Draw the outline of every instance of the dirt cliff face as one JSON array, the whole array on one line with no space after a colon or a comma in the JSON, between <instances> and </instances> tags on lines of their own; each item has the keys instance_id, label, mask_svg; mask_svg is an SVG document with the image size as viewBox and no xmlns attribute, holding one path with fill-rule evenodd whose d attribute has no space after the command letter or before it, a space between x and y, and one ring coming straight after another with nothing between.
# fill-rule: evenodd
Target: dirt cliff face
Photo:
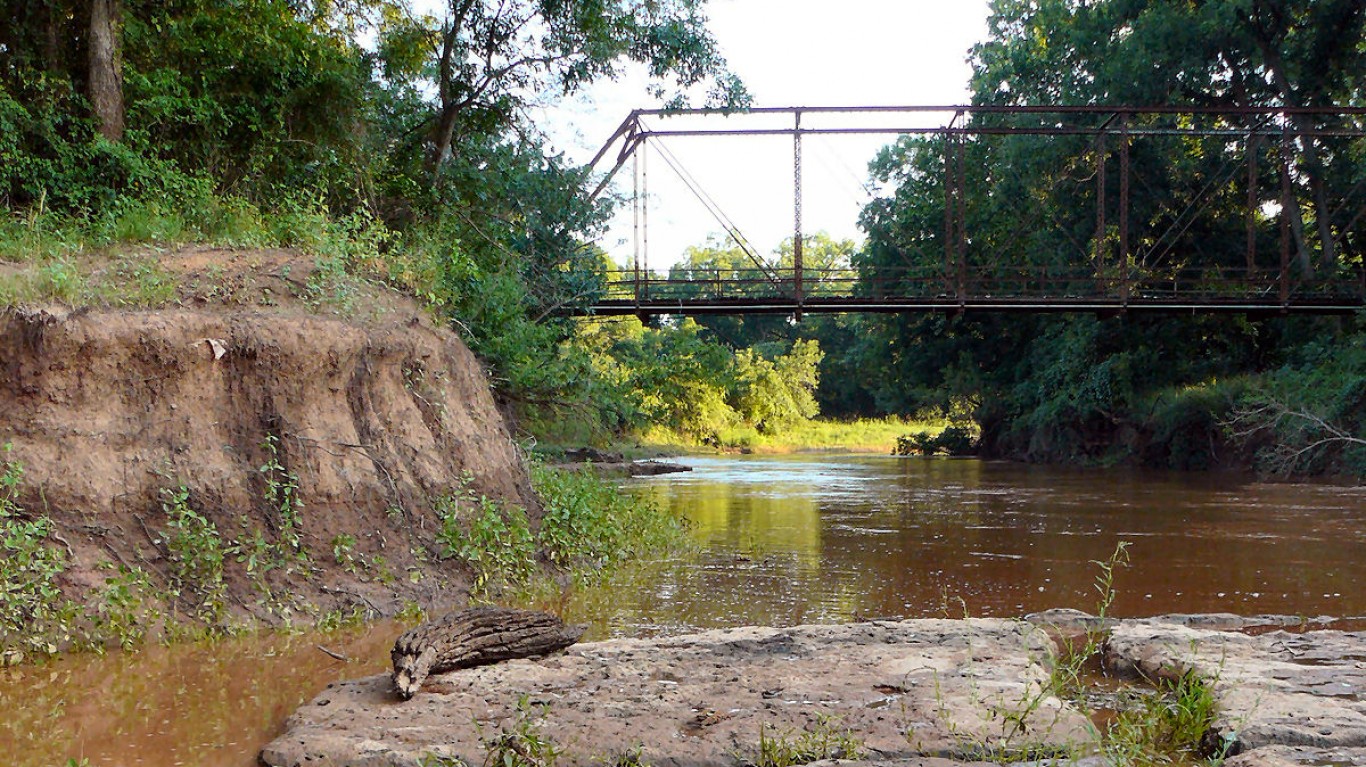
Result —
<instances>
[{"instance_id":1,"label":"dirt cliff face","mask_svg":"<svg viewBox=\"0 0 1366 767\"><path fill-rule=\"evenodd\" d=\"M189 506L214 523L226 545L233 537L278 539L284 525L278 495L281 485L297 484L299 535L310 564L270 575L291 593L317 605L354 604L389 613L404 600L454 602L470 575L454 562L436 562L434 499L453 493L476 493L521 505L535 523L540 514L516 448L488 389L486 372L457 336L426 319L412 304L389 294L365 322L311 313L294 306L285 279L297 284L311 261L277 253L245 263L241 255L197 253L167 262L191 271L217 259L211 276L229 285L237 272L252 271L251 294L265 299L229 304L190 296L174 309L136 311L27 307L0 314L0 443L13 442L11 458L24 466L21 504L31 513L48 513L72 556L64 590L78 592L102 582L97 565L112 562L167 573L165 490L185 487ZM230 565L224 569L233 610L259 613L244 575Z\"/></svg>"}]
</instances>

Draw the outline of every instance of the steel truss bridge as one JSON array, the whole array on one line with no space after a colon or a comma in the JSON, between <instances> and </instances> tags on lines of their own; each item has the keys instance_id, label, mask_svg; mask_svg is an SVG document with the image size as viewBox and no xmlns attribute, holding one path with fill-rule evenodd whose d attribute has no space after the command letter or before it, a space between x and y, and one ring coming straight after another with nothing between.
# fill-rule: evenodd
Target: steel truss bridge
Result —
<instances>
[{"instance_id":1,"label":"steel truss bridge","mask_svg":"<svg viewBox=\"0 0 1366 767\"><path fill-rule=\"evenodd\" d=\"M578 312L594 315L720 314L838 312L1149 312L1281 314L1347 314L1366 307L1366 108L1222 108L1097 106L766 107L732 114L722 110L632 111L595 158L592 166L607 168L594 197L629 163L633 164L636 249L631 267L608 271L606 292ZM668 279L642 268L641 241L648 242L648 177L640 167L650 143L722 136L740 140L760 136L789 137L793 147L793 250L790 264L779 266L755 251L709 198L699 196L753 266ZM813 268L803 263L803 137L860 134L918 138L919 167L943 212L932 228L874 263ZM1011 157L1031 167L1044 186L1019 186L1017 230L1006 237L977 237L971 225L1003 186L991 173L1011 175ZM1195 173L1154 165L1154 158L1189 156L1193 152L1210 160Z\"/></svg>"}]
</instances>

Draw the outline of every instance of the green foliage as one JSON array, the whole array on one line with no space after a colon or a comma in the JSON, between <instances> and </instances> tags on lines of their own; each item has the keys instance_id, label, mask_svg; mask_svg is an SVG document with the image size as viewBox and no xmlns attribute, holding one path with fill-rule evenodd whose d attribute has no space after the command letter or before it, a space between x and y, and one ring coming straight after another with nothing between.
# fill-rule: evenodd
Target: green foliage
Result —
<instances>
[{"instance_id":1,"label":"green foliage","mask_svg":"<svg viewBox=\"0 0 1366 767\"><path fill-rule=\"evenodd\" d=\"M761 433L777 433L816 416L819 410L814 396L819 377L818 368L823 356L818 343L813 340L796 341L789 351L771 359L763 356L763 349L744 349L735 353L734 366L735 391L733 397L737 411Z\"/></svg>"},{"instance_id":2,"label":"green foliage","mask_svg":"<svg viewBox=\"0 0 1366 767\"><path fill-rule=\"evenodd\" d=\"M535 540L524 510L474 492L467 481L458 494L437 498L434 505L441 524L436 537L443 557L454 557L470 565L477 572L473 591L487 594L505 586L515 586L528 584L536 569L536 551Z\"/></svg>"},{"instance_id":3,"label":"green foliage","mask_svg":"<svg viewBox=\"0 0 1366 767\"><path fill-rule=\"evenodd\" d=\"M1117 767L1186 764L1207 758L1219 761L1226 755L1227 742L1217 747L1218 753L1207 753L1206 737L1215 724L1218 711L1212 682L1192 672L1186 672L1176 679L1159 681L1155 692L1144 693L1121 702L1119 715L1106 732L1103 748L1108 761Z\"/></svg>"},{"instance_id":4,"label":"green foliage","mask_svg":"<svg viewBox=\"0 0 1366 767\"><path fill-rule=\"evenodd\" d=\"M216 623L223 617L226 606L226 587L224 581L225 550L216 525L204 515L191 507L189 490L183 485L176 489L162 489L162 509L167 518L168 531L162 534L161 541L165 546L172 568L172 581L177 594L190 597L198 617L209 623Z\"/></svg>"},{"instance_id":5,"label":"green foliage","mask_svg":"<svg viewBox=\"0 0 1366 767\"><path fill-rule=\"evenodd\" d=\"M1320 336L1296 349L1285 364L1229 393L1233 401L1221 426L1236 444L1252 455L1254 465L1265 474L1282 477L1330 471L1366 479L1366 334L1358 329L1352 332Z\"/></svg>"},{"instance_id":6,"label":"green foliage","mask_svg":"<svg viewBox=\"0 0 1366 767\"><path fill-rule=\"evenodd\" d=\"M577 348L587 354L595 378L606 391L600 398L613 418L616 429L659 427L673 431L694 442L719 446L723 434L737 427L753 428L762 435L782 434L810 421L819 411L815 397L823 354L816 340L771 343L736 351L707 337L703 326L689 318L674 325L647 328L635 319L584 324L576 340Z\"/></svg>"},{"instance_id":7,"label":"green foliage","mask_svg":"<svg viewBox=\"0 0 1366 767\"><path fill-rule=\"evenodd\" d=\"M514 720L497 733L487 737L481 736L481 744L486 752L483 767L554 767L563 749L545 735L537 721L548 708L543 705L533 706L526 695L521 695L518 700L516 708L517 714Z\"/></svg>"},{"instance_id":8,"label":"green foliage","mask_svg":"<svg viewBox=\"0 0 1366 767\"><path fill-rule=\"evenodd\" d=\"M757 753L745 761L754 767L791 767L829 759L859 760L867 754L862 740L846 728L840 728L838 718L827 715L818 715L817 722L811 727L798 733L790 731L779 731L766 725L761 725Z\"/></svg>"},{"instance_id":9,"label":"green foliage","mask_svg":"<svg viewBox=\"0 0 1366 767\"><path fill-rule=\"evenodd\" d=\"M266 462L257 469L266 481L265 500L271 512L276 515L277 531L285 555L294 557L300 561L306 561L308 555L304 548L301 535L303 501L298 496L298 477L282 463L278 436L269 434L261 445L267 454Z\"/></svg>"},{"instance_id":10,"label":"green foliage","mask_svg":"<svg viewBox=\"0 0 1366 767\"><path fill-rule=\"evenodd\" d=\"M334 560L348 572L354 574L358 572L357 556L355 549L357 542L355 536L347 533L341 533L333 537L331 543Z\"/></svg>"},{"instance_id":11,"label":"green foliage","mask_svg":"<svg viewBox=\"0 0 1366 767\"><path fill-rule=\"evenodd\" d=\"M6 443L0 463L0 554L0 641L0 646L7 648L22 643L30 649L49 653L57 651L49 639L54 635L70 640L69 611L55 580L65 571L67 564L64 552L53 546L54 524L48 516L30 518L17 502L24 469L9 457L11 446Z\"/></svg>"},{"instance_id":12,"label":"green foliage","mask_svg":"<svg viewBox=\"0 0 1366 767\"><path fill-rule=\"evenodd\" d=\"M944 454L952 456L971 455L977 450L978 442L974 430L964 426L950 425L935 433L924 431L898 436L893 453L897 455L927 455Z\"/></svg>"},{"instance_id":13,"label":"green foliage","mask_svg":"<svg viewBox=\"0 0 1366 767\"><path fill-rule=\"evenodd\" d=\"M148 607L148 601L155 592L148 574L139 567L105 564L106 569L116 569L115 574L106 577L104 583L98 594L93 613L90 613L92 642L97 649L102 649L106 642L113 642L124 650L131 650L144 640L149 630L149 624L158 616Z\"/></svg>"},{"instance_id":14,"label":"green foliage","mask_svg":"<svg viewBox=\"0 0 1366 767\"><path fill-rule=\"evenodd\" d=\"M538 547L554 564L590 578L615 565L640 557L655 556L676 546L683 536L682 523L678 518L661 510L648 499L624 493L589 470L579 471L553 469L542 465L532 465L533 485L545 508L537 538Z\"/></svg>"}]
</instances>

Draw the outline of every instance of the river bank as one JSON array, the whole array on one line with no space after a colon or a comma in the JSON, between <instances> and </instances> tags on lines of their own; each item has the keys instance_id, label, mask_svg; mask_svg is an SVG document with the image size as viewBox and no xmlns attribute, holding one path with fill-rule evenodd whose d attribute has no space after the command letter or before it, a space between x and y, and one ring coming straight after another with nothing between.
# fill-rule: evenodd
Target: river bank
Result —
<instances>
[{"instance_id":1,"label":"river bank","mask_svg":"<svg viewBox=\"0 0 1366 767\"><path fill-rule=\"evenodd\" d=\"M1113 677L1088 679L1081 688L1068 687L1058 669L1070 663L1064 648L1095 620L1068 610L1017 620L990 619L875 621L835 626L725 629L655 640L624 639L581 644L546 659L514 661L434 676L413 700L401 703L385 673L331 685L289 719L286 732L263 750L261 759L270 766L482 764L501 751L554 755L556 764L629 763L669 766L764 764L764 749L797 748L801 756L789 764L832 758L919 763L927 757L975 762L1100 755L1108 764L1123 748L1148 747L1118 730L1127 710L1143 707L1144 696L1169 695L1174 680L1197 679L1212 703L1189 741L1168 746L1185 757L1234 755L1241 764L1305 763L1366 756L1365 632L1284 630L1295 617L1175 616L1105 623L1099 655ZM1099 706L1089 693L1103 685L1110 692Z\"/></svg>"}]
</instances>

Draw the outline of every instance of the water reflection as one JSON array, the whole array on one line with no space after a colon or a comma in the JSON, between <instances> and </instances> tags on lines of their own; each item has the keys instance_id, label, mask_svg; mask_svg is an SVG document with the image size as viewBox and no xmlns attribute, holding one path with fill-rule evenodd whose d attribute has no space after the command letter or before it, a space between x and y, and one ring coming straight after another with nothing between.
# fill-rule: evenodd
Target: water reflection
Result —
<instances>
[{"instance_id":1,"label":"water reflection","mask_svg":"<svg viewBox=\"0 0 1366 767\"><path fill-rule=\"evenodd\" d=\"M692 473L651 478L632 487L692 520L698 551L680 559L640 563L610 588L574 596L567 616L592 623L596 636L645 635L742 624L790 625L878 616L915 617L964 614L1008 617L1057 606L1093 608L1096 565L1122 540L1131 542L1132 565L1118 572L1115 615L1137 616L1173 612L1216 612L1357 616L1366 613L1366 596L1352 586L1366 577L1362 551L1366 490L1355 488L1255 484L1220 476L1062 469L964 460L907 459L873 456L691 458Z\"/></svg>"}]
</instances>

